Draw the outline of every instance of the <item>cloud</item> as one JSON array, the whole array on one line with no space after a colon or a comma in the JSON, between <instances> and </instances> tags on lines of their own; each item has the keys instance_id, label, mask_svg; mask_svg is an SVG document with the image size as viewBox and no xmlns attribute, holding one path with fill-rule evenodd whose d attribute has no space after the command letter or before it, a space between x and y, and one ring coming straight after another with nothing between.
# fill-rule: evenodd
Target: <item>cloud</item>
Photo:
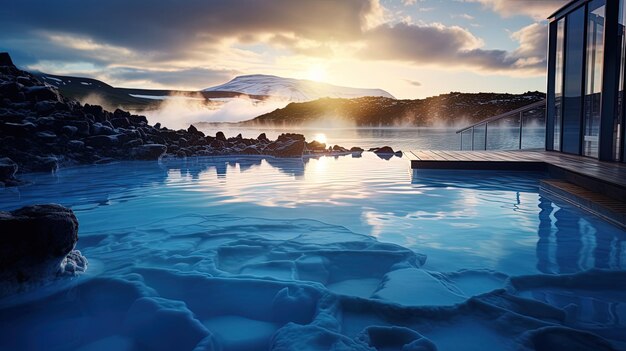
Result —
<instances>
[{"instance_id":1,"label":"cloud","mask_svg":"<svg viewBox=\"0 0 626 351\"><path fill-rule=\"evenodd\" d=\"M383 60L409 61L418 64L443 65L451 67L467 67L490 72L511 72L515 71L534 74L542 74L545 70L545 52L547 44L547 28L545 24L533 24L523 28L510 36L519 43L518 48L511 52L500 50L489 50L483 49L483 42L467 30L456 26L449 27L439 24L423 25L417 24L399 23L393 26L388 25L381 26L366 34L368 46L361 51L360 56Z\"/></svg>"},{"instance_id":2,"label":"cloud","mask_svg":"<svg viewBox=\"0 0 626 351\"><path fill-rule=\"evenodd\" d=\"M128 86L133 86L134 81L137 87L143 87L147 81L151 85L159 85L165 87L186 87L199 90L214 85L220 84L231 79L241 72L233 70L217 70L201 68L180 69L174 70L141 69L125 67L117 67L107 71L103 80L113 83L117 81L124 82Z\"/></svg>"},{"instance_id":3,"label":"cloud","mask_svg":"<svg viewBox=\"0 0 626 351\"><path fill-rule=\"evenodd\" d=\"M525 27L511 35L513 39L519 42L519 47L513 52L512 56L517 57L520 61L520 65L524 60L526 65L534 65L538 67L545 68L547 63L546 62L548 39L548 28L546 23L535 23Z\"/></svg>"},{"instance_id":4,"label":"cloud","mask_svg":"<svg viewBox=\"0 0 626 351\"><path fill-rule=\"evenodd\" d=\"M89 76L101 77L113 70L126 73L131 81L139 73L146 75L153 71L178 71L192 66L204 70L202 76L211 76L207 70L226 70L231 68L258 67L260 62L271 62L273 46L280 46L297 55L327 57L333 55L332 44L339 48L344 43L358 42L363 31L377 26L386 21L386 9L376 0L354 0L332 1L304 0L300 1L284 0L267 1L247 0L214 1L192 0L181 3L176 1L128 0L64 0L62 4L45 0L10 0L0 8L0 49L10 51L18 64L30 68L60 67L59 74L77 74L86 70L72 72L68 69L90 63ZM150 80L161 84L173 79L166 72L163 79L153 74ZM116 79L122 79L122 75L114 73ZM190 80L197 77L186 75Z\"/></svg>"},{"instance_id":5,"label":"cloud","mask_svg":"<svg viewBox=\"0 0 626 351\"><path fill-rule=\"evenodd\" d=\"M213 1L189 0L183 4L177 1L127 0L89 1L79 0L64 0L62 5L56 2L45 0L10 1L0 13L0 22L13 33L36 30L59 34L78 33L95 41L146 52L179 51L182 55L191 47L206 47L227 37L231 38L256 33L290 33L302 38L320 40L334 39L339 40L353 39L380 14L381 8L377 1L363 0L324 1L310 0L297 1L285 0L266 1L246 0Z\"/></svg>"},{"instance_id":6,"label":"cloud","mask_svg":"<svg viewBox=\"0 0 626 351\"><path fill-rule=\"evenodd\" d=\"M545 19L555 11L569 2L571 0L462 0L465 2L471 2L480 3L484 6L505 17L509 17L517 15L524 15L529 16L536 20L540 20Z\"/></svg>"},{"instance_id":7,"label":"cloud","mask_svg":"<svg viewBox=\"0 0 626 351\"><path fill-rule=\"evenodd\" d=\"M411 85L418 87L422 86L422 83L421 82L407 79L404 80L409 83Z\"/></svg>"},{"instance_id":8,"label":"cloud","mask_svg":"<svg viewBox=\"0 0 626 351\"><path fill-rule=\"evenodd\" d=\"M302 62L309 58L329 58L396 61L455 68L469 68L487 72L541 72L545 54L546 26L534 25L523 28L510 37L520 44L514 51L485 50L483 40L465 28L438 24L397 22L378 0L302 1L282 0L268 1L246 0L213 1L189 0L182 4L176 1L128 0L64 0L63 6L49 0L10 1L0 11L0 50L9 50L18 64L44 71L54 67L56 74L76 74L81 73L122 86L140 85L144 87L201 88L225 81L239 73L256 73L290 55ZM497 0L460 0L480 3L504 16L516 13L538 13L563 1ZM426 2L406 0L410 4L420 4L419 11L430 9L420 6ZM459 14L460 18L471 19L471 15Z\"/></svg>"},{"instance_id":9,"label":"cloud","mask_svg":"<svg viewBox=\"0 0 626 351\"><path fill-rule=\"evenodd\" d=\"M434 62L444 57L451 57L461 50L469 50L474 49L482 45L482 41L463 28L455 26L448 27L441 24L419 25L404 23L400 23L393 25L383 25L365 34L367 46L364 52L366 58L386 59L410 61Z\"/></svg>"},{"instance_id":10,"label":"cloud","mask_svg":"<svg viewBox=\"0 0 626 351\"><path fill-rule=\"evenodd\" d=\"M464 19L471 20L475 19L475 17L465 13L461 14L453 14L452 13L451 18L460 18Z\"/></svg>"}]
</instances>

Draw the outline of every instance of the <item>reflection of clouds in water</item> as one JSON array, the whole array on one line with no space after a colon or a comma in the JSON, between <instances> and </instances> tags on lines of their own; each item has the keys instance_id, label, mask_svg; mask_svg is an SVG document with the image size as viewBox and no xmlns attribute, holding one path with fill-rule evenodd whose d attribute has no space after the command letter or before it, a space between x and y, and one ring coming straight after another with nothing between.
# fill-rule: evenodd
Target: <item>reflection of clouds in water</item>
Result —
<instances>
[{"instance_id":1,"label":"reflection of clouds in water","mask_svg":"<svg viewBox=\"0 0 626 351\"><path fill-rule=\"evenodd\" d=\"M6 209L14 208L23 201L38 202L57 202L74 207L81 222L81 232L114 230L119 227L140 225L165 216L189 213L234 213L273 218L312 218L347 227L356 232L373 235L384 241L397 243L430 254L429 263L450 270L469 265L484 266L512 273L542 271L574 271L595 266L616 267L624 264L624 254L615 254L616 250L624 251L623 239L613 246L610 241L624 233L593 217L582 214L566 206L562 211L542 210L537 180L543 174L501 172L410 171L408 161L397 157L385 162L367 151L360 160L351 156L290 159L259 157L231 157L167 159L160 163L148 162L124 162L115 164L63 169L55 175L24 175L36 182L33 186L20 188L18 193L7 190L0 191L0 201ZM132 219L126 215L130 210L137 214ZM600 253L609 255L611 264Z\"/></svg>"}]
</instances>

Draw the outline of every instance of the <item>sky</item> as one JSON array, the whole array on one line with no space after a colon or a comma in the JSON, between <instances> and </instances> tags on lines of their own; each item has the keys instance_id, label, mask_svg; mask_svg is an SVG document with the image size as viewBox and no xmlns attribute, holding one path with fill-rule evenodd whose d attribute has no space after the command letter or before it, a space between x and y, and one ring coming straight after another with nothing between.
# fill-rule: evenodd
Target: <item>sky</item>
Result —
<instances>
[{"instance_id":1,"label":"sky","mask_svg":"<svg viewBox=\"0 0 626 351\"><path fill-rule=\"evenodd\" d=\"M291 0L230 0L226 1L196 0L177 1L173 0L6 0L0 11L0 51L8 51L17 65L24 69L41 71L52 74L87 76L120 87L196 90L224 83L238 75L265 74L315 80L351 87L385 89L397 98L423 98L453 91L470 92L502 92L519 93L531 90L545 91L546 52L548 31L546 17L568 1L562 0Z\"/></svg>"}]
</instances>

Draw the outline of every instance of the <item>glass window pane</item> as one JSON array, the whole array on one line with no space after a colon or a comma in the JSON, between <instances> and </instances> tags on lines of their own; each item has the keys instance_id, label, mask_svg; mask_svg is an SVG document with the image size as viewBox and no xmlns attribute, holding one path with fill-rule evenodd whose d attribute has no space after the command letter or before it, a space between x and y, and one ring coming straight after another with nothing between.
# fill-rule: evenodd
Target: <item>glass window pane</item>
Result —
<instances>
[{"instance_id":1,"label":"glass window pane","mask_svg":"<svg viewBox=\"0 0 626 351\"><path fill-rule=\"evenodd\" d=\"M555 66L555 89L554 87L555 94L554 117L554 134L553 149L560 152L561 126L562 104L563 86L564 42L565 19L561 18L557 23L557 26L555 58L556 61Z\"/></svg>"},{"instance_id":2,"label":"glass window pane","mask_svg":"<svg viewBox=\"0 0 626 351\"><path fill-rule=\"evenodd\" d=\"M562 137L562 143L561 148L564 153L580 154L581 125L582 105L582 86L584 70L583 61L584 61L585 7L581 7L567 15L566 24L565 53L565 64L563 94Z\"/></svg>"},{"instance_id":3,"label":"glass window pane","mask_svg":"<svg viewBox=\"0 0 626 351\"><path fill-rule=\"evenodd\" d=\"M614 159L625 161L626 159L626 150L624 134L624 115L625 111L624 98L624 94L626 55L626 33L625 29L626 19L626 8L624 5L624 0L620 0L620 12L618 28L618 35L621 42L621 64L619 78L620 79L618 97L618 113L615 120L614 131L614 140L615 150Z\"/></svg>"},{"instance_id":4,"label":"glass window pane","mask_svg":"<svg viewBox=\"0 0 626 351\"><path fill-rule=\"evenodd\" d=\"M602 83L604 51L604 36L605 4L605 0L595 0L589 4L587 18L587 45L586 68L586 82L584 102L584 123L583 146L583 154L587 156L598 157L598 153L601 107Z\"/></svg>"}]
</instances>

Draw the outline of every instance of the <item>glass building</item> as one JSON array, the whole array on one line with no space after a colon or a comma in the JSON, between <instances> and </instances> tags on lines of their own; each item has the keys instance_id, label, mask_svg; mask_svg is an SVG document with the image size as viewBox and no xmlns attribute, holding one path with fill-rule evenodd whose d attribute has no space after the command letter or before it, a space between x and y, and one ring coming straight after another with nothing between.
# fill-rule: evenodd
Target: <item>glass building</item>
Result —
<instances>
[{"instance_id":1,"label":"glass building","mask_svg":"<svg viewBox=\"0 0 626 351\"><path fill-rule=\"evenodd\" d=\"M624 0L574 0L550 16L548 63L548 77L546 149L596 158L606 161L625 161L624 99L626 40L624 31L626 19Z\"/></svg>"}]
</instances>

